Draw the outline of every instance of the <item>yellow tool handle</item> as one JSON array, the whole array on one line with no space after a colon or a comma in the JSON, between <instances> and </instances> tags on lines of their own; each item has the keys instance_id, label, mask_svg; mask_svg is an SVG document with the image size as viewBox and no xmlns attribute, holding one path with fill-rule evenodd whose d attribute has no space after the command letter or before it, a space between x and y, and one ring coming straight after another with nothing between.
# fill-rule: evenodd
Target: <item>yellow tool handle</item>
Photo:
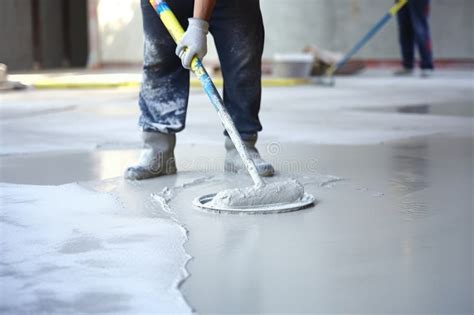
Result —
<instances>
[{"instance_id":1,"label":"yellow tool handle","mask_svg":"<svg viewBox=\"0 0 474 315\"><path fill-rule=\"evenodd\" d=\"M181 24L165 2L160 0L150 0L150 3L155 9L158 13L161 20L177 45L184 36L185 32ZM191 68L194 73L199 77L202 71L202 67L198 65L200 64L198 57L194 56L191 64Z\"/></svg>"},{"instance_id":2,"label":"yellow tool handle","mask_svg":"<svg viewBox=\"0 0 474 315\"><path fill-rule=\"evenodd\" d=\"M389 13L393 16L395 16L401 8L407 4L408 0L398 0L394 6L389 9Z\"/></svg>"}]
</instances>

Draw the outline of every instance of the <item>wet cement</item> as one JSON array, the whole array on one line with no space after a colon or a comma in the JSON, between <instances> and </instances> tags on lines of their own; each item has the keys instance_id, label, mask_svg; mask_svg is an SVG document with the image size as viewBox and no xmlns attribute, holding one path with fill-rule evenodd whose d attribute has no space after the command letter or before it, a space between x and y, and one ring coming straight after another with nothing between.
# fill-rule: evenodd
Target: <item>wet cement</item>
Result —
<instances>
[{"instance_id":1,"label":"wet cement","mask_svg":"<svg viewBox=\"0 0 474 315\"><path fill-rule=\"evenodd\" d=\"M0 314L145 314L151 311L162 313L187 313L191 310L176 287L186 276L184 266L190 257L184 251L183 244L187 239L186 231L179 225L165 218L143 211L147 207L122 206L122 202L107 192L97 192L77 184L51 186L0 184L0 202L1 258L0 271L1 283Z\"/></svg>"},{"instance_id":2,"label":"wet cement","mask_svg":"<svg viewBox=\"0 0 474 315\"><path fill-rule=\"evenodd\" d=\"M184 191L171 204L179 221L184 223L190 232L190 240L186 245L188 252L196 258L188 265L192 276L181 289L193 307L203 313L247 312L298 312L403 313L461 313L472 311L472 234L472 139L457 140L420 139L391 146L382 146L351 148L343 147L293 147L287 152L298 152L299 157L311 156L317 152L320 158L318 171L300 174L299 179L318 200L317 206L300 212L270 216L243 217L239 216L217 216L194 211L188 204L196 194L220 189L221 185L210 184L199 189ZM342 175L347 180L325 184L328 179L317 173ZM291 153L287 159L305 162ZM459 153L453 158L451 152Z\"/></svg>"},{"instance_id":3,"label":"wet cement","mask_svg":"<svg viewBox=\"0 0 474 315\"><path fill-rule=\"evenodd\" d=\"M472 101L468 103L438 104L420 104L400 106L395 106L368 108L358 108L358 110L364 110L378 112L389 112L403 114L410 114L414 115L418 114L423 115L453 116L466 117L474 117L474 108L472 105Z\"/></svg>"},{"instance_id":4,"label":"wet cement","mask_svg":"<svg viewBox=\"0 0 474 315\"><path fill-rule=\"evenodd\" d=\"M186 247L192 255L200 254L189 266L192 278L183 285L183 292L196 309L205 312L297 312L402 313L443 313L470 312L472 306L472 221L472 141L440 144L435 141L424 140L417 143L401 143L395 147L335 148L315 147L297 150L302 155L318 152L322 172L344 176L348 180L326 186L313 175L302 175L301 180L318 201L317 206L300 212L267 217L220 217L192 212L183 201L192 197L192 192L185 195L174 205L180 219L190 229L190 240ZM464 157L450 158L441 152L465 152ZM354 169L354 163L363 173Z\"/></svg>"},{"instance_id":5,"label":"wet cement","mask_svg":"<svg viewBox=\"0 0 474 315\"><path fill-rule=\"evenodd\" d=\"M190 205L195 197L229 188L251 186L251 179L241 175L223 175L224 151L220 125L208 118L214 114L204 96L193 95L187 129L178 139L176 156L180 172L174 176L134 183L125 182L119 177L127 165L137 158L139 144L135 124L136 117L135 92L104 91L76 92L30 92L3 96L0 109L0 182L44 185L83 181L80 186L113 195L127 211L119 212L124 220L153 218L176 221L187 229L189 239L185 245L186 252L194 258L186 265L191 276L179 286L189 306L200 313L284 312L289 313L472 313L473 255L472 233L473 191L473 120L470 115L404 114L364 110L424 104L464 104L472 100L472 77L463 75L425 81L362 76L356 79L341 80L334 89L317 89L313 87L287 88L264 91L264 108L262 112L265 128L259 146L264 157L272 162L279 173L273 181L295 177L318 200L315 207L292 213L264 216L217 215L197 210ZM122 310L140 301L132 286L122 291L131 299L107 295L106 299L119 298ZM79 304L92 306L84 311L101 310L101 294L83 294ZM51 300L47 294L40 305L51 311L60 311L67 301L62 298ZM59 235L44 244L46 249L65 243L69 239ZM31 277L39 277L46 286L51 279L42 277L42 272L36 271L18 280L27 282ZM145 252L161 244L140 240L136 244ZM139 266L129 266L128 273L140 271ZM125 266L117 259L118 270ZM90 266L83 271L94 271L96 267ZM77 246L91 245L85 241ZM150 306L150 313L158 310Z\"/></svg>"},{"instance_id":6,"label":"wet cement","mask_svg":"<svg viewBox=\"0 0 474 315\"><path fill-rule=\"evenodd\" d=\"M429 137L372 146L282 145L277 158L267 153L266 157L274 161L280 171L279 180L294 176L318 199L315 207L294 213L264 216L217 215L199 211L190 205L196 196L251 183L250 179L241 175L225 176L217 170L198 169L183 171L176 176L127 184L120 179L90 182L89 187L114 194L124 203L124 207L143 208L144 214L150 211L184 224L189 233L189 240L185 245L187 252L194 257L187 267L192 276L180 287L186 299L193 308L201 313L254 312L275 312L428 313L462 313L472 311L472 217L473 139ZM164 203L152 202L151 194L164 194ZM314 156L318 157L317 162L307 163ZM28 163L40 167L33 158ZM117 176L123 169L118 166L115 170ZM67 164L67 154L60 160ZM83 170L89 169L85 162Z\"/></svg>"}]
</instances>

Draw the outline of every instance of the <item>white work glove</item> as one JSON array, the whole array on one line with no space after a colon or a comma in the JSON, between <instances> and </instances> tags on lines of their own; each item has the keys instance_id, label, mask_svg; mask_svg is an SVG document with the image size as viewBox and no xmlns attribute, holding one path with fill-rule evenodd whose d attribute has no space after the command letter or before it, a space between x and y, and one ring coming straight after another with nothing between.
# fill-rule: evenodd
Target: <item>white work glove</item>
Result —
<instances>
[{"instance_id":1,"label":"white work glove","mask_svg":"<svg viewBox=\"0 0 474 315\"><path fill-rule=\"evenodd\" d=\"M208 22L202 19L192 18L188 18L189 25L182 39L178 44L175 52L177 56L181 59L183 67L187 69L191 69L191 63L194 56L197 55L201 60L207 53L207 37L209 26Z\"/></svg>"}]
</instances>

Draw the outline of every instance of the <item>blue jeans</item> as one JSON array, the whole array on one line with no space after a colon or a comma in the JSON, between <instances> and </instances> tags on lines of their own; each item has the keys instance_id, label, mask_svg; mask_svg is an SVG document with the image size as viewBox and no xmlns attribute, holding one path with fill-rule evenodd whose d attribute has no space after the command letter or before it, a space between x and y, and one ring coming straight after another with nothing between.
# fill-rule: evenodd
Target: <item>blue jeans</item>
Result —
<instances>
[{"instance_id":1,"label":"blue jeans","mask_svg":"<svg viewBox=\"0 0 474 315\"><path fill-rule=\"evenodd\" d=\"M258 0L218 0L210 20L210 32L214 38L221 66L224 83L224 102L239 132L244 140L253 139L262 128L258 116L260 108L261 94L261 60L263 51L264 31L262 17ZM147 0L141 0L145 40L144 53L143 80L139 100L141 113L139 124L143 131L166 133L175 133L184 130L188 103L190 72L182 67L180 59L175 55L176 45L156 13ZM188 23L187 19L193 15L194 0L168 0L168 4L186 30Z\"/></svg>"},{"instance_id":2,"label":"blue jeans","mask_svg":"<svg viewBox=\"0 0 474 315\"><path fill-rule=\"evenodd\" d=\"M430 0L410 0L406 6L399 11L398 15L399 35L402 57L402 66L407 69L414 69L415 51L415 43L418 48L421 60L420 67L423 69L433 69L432 43L430 34L429 21Z\"/></svg>"}]
</instances>

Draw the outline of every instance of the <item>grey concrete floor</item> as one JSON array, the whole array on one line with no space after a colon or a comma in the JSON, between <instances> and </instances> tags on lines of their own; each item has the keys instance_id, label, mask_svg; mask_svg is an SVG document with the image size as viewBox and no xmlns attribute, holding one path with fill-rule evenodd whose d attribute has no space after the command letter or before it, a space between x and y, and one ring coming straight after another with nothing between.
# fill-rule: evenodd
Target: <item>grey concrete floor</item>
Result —
<instances>
[{"instance_id":1,"label":"grey concrete floor","mask_svg":"<svg viewBox=\"0 0 474 315\"><path fill-rule=\"evenodd\" d=\"M54 285L54 278L42 277L42 284L55 294L55 300L31 283L35 273L16 275L8 270L16 265L8 260L29 246L14 248L16 235L6 227L12 211L20 209L8 198L2 200L2 249L2 273L4 298L0 299L0 310L15 312L14 300L30 294L27 311L78 312L153 313L160 310L187 311L180 300L168 300L170 308L150 302L162 287L144 290L146 274L176 274L176 278L156 277L153 281L169 282L169 291L180 283L179 290L190 307L200 313L472 313L473 255L472 221L473 203L473 74L466 71L439 71L436 77L426 80L416 78L391 78L388 71L369 71L358 77L342 78L333 89L314 86L264 89L262 116L264 127L259 144L262 154L274 163L279 172L275 180L290 177L298 178L317 199L316 207L293 213L263 216L218 215L199 211L190 206L196 196L232 187L248 185L251 181L244 175L225 175L221 172L224 156L220 124L204 96L198 89L192 92L186 131L178 136L177 156L180 174L136 183L126 183L120 177L123 169L137 158L139 145L136 123L136 90L68 91L35 91L1 94L0 113L1 120L0 183L13 184L26 195L33 185L61 185L77 182L85 189L114 196L125 210L119 211L122 218L133 226L133 231L119 231L127 242L126 249L148 264L129 265L118 249L110 248L107 255L117 261L106 263L104 269L131 273L126 280L135 285L120 287L119 293L107 287L99 293L78 285L74 297L59 294L63 287ZM183 254L177 246L167 265L156 264L164 240L152 232L148 221L136 222L137 218L169 221L186 229L187 237ZM79 202L91 209L79 227L98 239L107 239L104 233L84 228L88 220L94 221L94 201L83 197ZM58 244L70 244L69 234L59 234L43 240L46 254ZM53 229L59 224L69 224L66 216L58 212L54 215L60 219L33 226L39 231ZM64 251L55 256L28 257L29 267L67 257ZM102 259L102 252L74 251L75 259ZM94 267L71 264L68 270L93 273ZM186 265L189 276L167 266L185 267L186 253L193 257ZM75 278L60 274L70 291L75 287ZM106 283L119 275L110 272L96 277ZM147 241L136 238L142 223L149 237ZM90 238L79 238L79 247L91 248ZM181 237L169 225L171 239ZM28 220L18 216L16 223L27 225ZM156 202L151 194L158 194L163 203ZM133 275L141 268L144 279ZM18 289L28 284L33 290ZM137 248L145 253L141 258Z\"/></svg>"}]
</instances>

